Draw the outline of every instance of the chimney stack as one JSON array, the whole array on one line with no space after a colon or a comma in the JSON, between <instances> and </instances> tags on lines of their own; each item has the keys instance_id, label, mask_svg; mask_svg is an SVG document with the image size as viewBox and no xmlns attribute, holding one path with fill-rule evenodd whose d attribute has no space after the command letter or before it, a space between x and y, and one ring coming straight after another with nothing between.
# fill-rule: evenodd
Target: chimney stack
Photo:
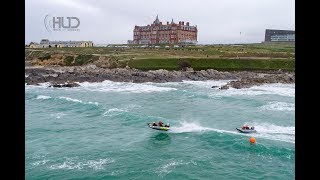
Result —
<instances>
[{"instance_id":1,"label":"chimney stack","mask_svg":"<svg viewBox=\"0 0 320 180\"><path fill-rule=\"evenodd\" d=\"M179 21L179 25L181 25L181 21Z\"/></svg>"},{"instance_id":2,"label":"chimney stack","mask_svg":"<svg viewBox=\"0 0 320 180\"><path fill-rule=\"evenodd\" d=\"M169 22L167 20L167 25L169 25Z\"/></svg>"},{"instance_id":3,"label":"chimney stack","mask_svg":"<svg viewBox=\"0 0 320 180\"><path fill-rule=\"evenodd\" d=\"M182 25L184 25L184 21L182 21Z\"/></svg>"},{"instance_id":4,"label":"chimney stack","mask_svg":"<svg viewBox=\"0 0 320 180\"><path fill-rule=\"evenodd\" d=\"M187 22L186 25L189 26L189 22Z\"/></svg>"}]
</instances>

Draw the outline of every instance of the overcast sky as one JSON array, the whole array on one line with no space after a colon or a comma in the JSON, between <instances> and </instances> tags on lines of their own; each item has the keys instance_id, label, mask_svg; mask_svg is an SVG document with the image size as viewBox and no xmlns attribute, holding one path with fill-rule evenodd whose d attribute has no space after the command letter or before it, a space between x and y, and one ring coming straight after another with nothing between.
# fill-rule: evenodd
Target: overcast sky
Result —
<instances>
[{"instance_id":1,"label":"overcast sky","mask_svg":"<svg viewBox=\"0 0 320 180\"><path fill-rule=\"evenodd\" d=\"M159 20L165 23L173 18L174 22L182 21L187 22L198 27L198 44L225 43L258 43L264 40L265 29L276 29L295 30L295 0L26 0L25 33L25 42L28 43L32 41L37 42L45 38L51 40L90 40L97 44L125 43L129 40L133 40L133 29L135 25L146 25L151 23L155 20L157 13L159 16ZM80 21L79 31L65 31L61 32L53 31L50 32L46 29L44 21L46 15L53 17L78 17Z\"/></svg>"}]
</instances>

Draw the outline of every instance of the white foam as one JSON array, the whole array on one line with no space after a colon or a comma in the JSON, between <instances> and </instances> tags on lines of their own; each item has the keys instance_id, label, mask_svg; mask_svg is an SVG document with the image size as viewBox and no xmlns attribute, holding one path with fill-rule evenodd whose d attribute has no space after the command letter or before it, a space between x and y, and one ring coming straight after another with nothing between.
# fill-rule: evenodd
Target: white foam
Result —
<instances>
[{"instance_id":1,"label":"white foam","mask_svg":"<svg viewBox=\"0 0 320 180\"><path fill-rule=\"evenodd\" d=\"M89 101L88 104L93 104L98 106L100 104L97 102L93 102Z\"/></svg>"},{"instance_id":2,"label":"white foam","mask_svg":"<svg viewBox=\"0 0 320 180\"><path fill-rule=\"evenodd\" d=\"M47 88L52 84L48 82L44 82L46 83L37 83L40 84L36 87Z\"/></svg>"},{"instance_id":3,"label":"white foam","mask_svg":"<svg viewBox=\"0 0 320 180\"><path fill-rule=\"evenodd\" d=\"M59 119L66 114L62 113L54 113L56 114L52 114L49 116L53 116L58 119Z\"/></svg>"},{"instance_id":4,"label":"white foam","mask_svg":"<svg viewBox=\"0 0 320 180\"><path fill-rule=\"evenodd\" d=\"M70 158L67 158L64 162L60 164L55 164L48 167L51 169L77 169L79 170L85 168L91 168L95 170L99 170L104 169L104 165L109 164L115 162L115 160L109 158L94 160L89 160L85 162L73 162L75 161Z\"/></svg>"},{"instance_id":5,"label":"white foam","mask_svg":"<svg viewBox=\"0 0 320 180\"><path fill-rule=\"evenodd\" d=\"M167 174L171 172L176 166L184 164L186 163L184 163L180 160L181 161L173 161L169 163L162 165L159 169L159 175L161 175L163 173Z\"/></svg>"},{"instance_id":6,"label":"white foam","mask_svg":"<svg viewBox=\"0 0 320 180\"><path fill-rule=\"evenodd\" d=\"M108 116L117 115L121 113L122 112L126 112L128 111L124 109L112 108L110 109L108 109L105 113L104 111L103 116Z\"/></svg>"},{"instance_id":7,"label":"white foam","mask_svg":"<svg viewBox=\"0 0 320 180\"><path fill-rule=\"evenodd\" d=\"M200 87L209 88L211 88L213 86L217 86L219 87L231 81L232 80L215 80L199 81L191 81L183 80L182 84L183 83L184 84L188 84Z\"/></svg>"},{"instance_id":8,"label":"white foam","mask_svg":"<svg viewBox=\"0 0 320 180\"><path fill-rule=\"evenodd\" d=\"M174 170L177 166L183 165L187 165L191 163L194 165L197 165L197 163L193 161L189 162L184 162L181 160L171 160L171 162L169 161L170 162L165 164L161 166L160 166L156 172L158 175L159 176L163 177L164 175L168 174Z\"/></svg>"},{"instance_id":9,"label":"white foam","mask_svg":"<svg viewBox=\"0 0 320 180\"><path fill-rule=\"evenodd\" d=\"M104 111L103 116L111 116L121 114L123 112L127 112L133 109L135 109L141 107L141 106L133 104L130 104L123 108L114 108L108 109L105 113Z\"/></svg>"},{"instance_id":10,"label":"white foam","mask_svg":"<svg viewBox=\"0 0 320 180\"><path fill-rule=\"evenodd\" d=\"M258 133L250 134L239 133L238 131L232 131L207 127L204 127L199 124L195 122L187 122L183 121L185 122L180 122L181 126L179 127L171 127L170 130L171 133L178 133L195 132L216 131L214 132L233 134L237 135L250 136L258 137L271 140L283 141L284 142L295 143L295 127L287 127L279 126L272 124L265 123L261 124L253 123L244 123L246 124L250 124L254 126Z\"/></svg>"},{"instance_id":11,"label":"white foam","mask_svg":"<svg viewBox=\"0 0 320 180\"><path fill-rule=\"evenodd\" d=\"M295 97L295 85L293 84L285 84L276 83L272 84L267 84L259 86L255 86L248 88L240 89L230 88L227 90L221 90L217 92L211 93L210 96L232 96L243 95L252 96L268 94L280 95L282 96Z\"/></svg>"},{"instance_id":12,"label":"white foam","mask_svg":"<svg viewBox=\"0 0 320 180\"><path fill-rule=\"evenodd\" d=\"M274 124L266 123L252 123L253 126L258 130L260 134L280 134L295 135L295 127L291 126L279 126Z\"/></svg>"},{"instance_id":13,"label":"white foam","mask_svg":"<svg viewBox=\"0 0 320 180\"><path fill-rule=\"evenodd\" d=\"M84 103L82 101L77 99L73 99L69 97L65 97L61 96L63 97L59 97L59 99L63 99L69 101L81 103Z\"/></svg>"},{"instance_id":14,"label":"white foam","mask_svg":"<svg viewBox=\"0 0 320 180\"><path fill-rule=\"evenodd\" d=\"M163 177L164 175L168 174L178 166L183 165L189 165L191 163L193 165L197 166L197 163L191 160L190 162L185 162L181 160L170 160L169 163L163 164L165 165L160 166L156 172L159 176Z\"/></svg>"},{"instance_id":15,"label":"white foam","mask_svg":"<svg viewBox=\"0 0 320 180\"><path fill-rule=\"evenodd\" d=\"M52 97L43 95L39 95L35 98L38 99L50 99Z\"/></svg>"},{"instance_id":16,"label":"white foam","mask_svg":"<svg viewBox=\"0 0 320 180\"><path fill-rule=\"evenodd\" d=\"M260 124L254 123L253 124L253 125L258 132L256 135L258 137L262 137L267 139L276 140L293 143L295 143L295 127L290 126L284 127L286 126L278 126L273 124L265 123Z\"/></svg>"},{"instance_id":17,"label":"white foam","mask_svg":"<svg viewBox=\"0 0 320 180\"><path fill-rule=\"evenodd\" d=\"M176 90L178 90L176 88L168 87L164 87L156 86L155 84L151 85L150 83L141 83L121 82L114 82L106 80L106 81L101 82L97 83L91 83L87 82L79 83L81 87L75 87L77 88L81 88L89 91L93 91L112 92L121 92L140 93L161 92Z\"/></svg>"},{"instance_id":18,"label":"white foam","mask_svg":"<svg viewBox=\"0 0 320 180\"><path fill-rule=\"evenodd\" d=\"M258 107L262 110L279 111L295 111L295 105L294 103L278 102L270 102L266 105L264 105L260 107Z\"/></svg>"},{"instance_id":19,"label":"white foam","mask_svg":"<svg viewBox=\"0 0 320 180\"><path fill-rule=\"evenodd\" d=\"M86 102L81 101L83 100L75 99L68 97L60 96L62 97L58 97L58 99L62 99L67 101L79 103L86 104L92 104L97 106L100 104L97 102L90 102L92 101ZM53 97L43 95L39 95L35 98L38 99L50 99Z\"/></svg>"},{"instance_id":20,"label":"white foam","mask_svg":"<svg viewBox=\"0 0 320 180\"><path fill-rule=\"evenodd\" d=\"M108 159L101 159L97 160L90 160L86 162L88 163L83 164L89 167L94 169L95 170L104 169L103 166L104 165L106 164L115 162L114 160Z\"/></svg>"},{"instance_id":21,"label":"white foam","mask_svg":"<svg viewBox=\"0 0 320 180\"><path fill-rule=\"evenodd\" d=\"M37 85L27 85L27 83L25 83L25 90L41 89L49 88L47 87L50 86L50 83L48 82L44 83L40 83Z\"/></svg>"},{"instance_id":22,"label":"white foam","mask_svg":"<svg viewBox=\"0 0 320 180\"><path fill-rule=\"evenodd\" d=\"M43 160L42 160L31 163L31 165L36 166L43 165L47 163L48 162L50 161L45 159Z\"/></svg>"},{"instance_id":23,"label":"white foam","mask_svg":"<svg viewBox=\"0 0 320 180\"><path fill-rule=\"evenodd\" d=\"M62 97L58 97L58 99L63 99L67 101L79 103L84 104L92 104L97 106L100 104L97 102L90 102L92 101L86 102L81 101L83 100L75 99L68 97L60 96Z\"/></svg>"},{"instance_id":24,"label":"white foam","mask_svg":"<svg viewBox=\"0 0 320 180\"><path fill-rule=\"evenodd\" d=\"M185 122L180 122L181 126L179 127L172 127L170 128L170 132L177 133L194 132L199 132L203 131L214 130L211 128L203 127L200 125L194 122L187 122L183 121Z\"/></svg>"}]
</instances>

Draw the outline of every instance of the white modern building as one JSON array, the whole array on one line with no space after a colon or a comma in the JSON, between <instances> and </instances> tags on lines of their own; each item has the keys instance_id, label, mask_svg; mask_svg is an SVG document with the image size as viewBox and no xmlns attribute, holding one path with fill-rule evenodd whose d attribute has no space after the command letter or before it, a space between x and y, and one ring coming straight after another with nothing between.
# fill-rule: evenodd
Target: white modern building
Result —
<instances>
[{"instance_id":1,"label":"white modern building","mask_svg":"<svg viewBox=\"0 0 320 180\"><path fill-rule=\"evenodd\" d=\"M46 48L57 47L55 48L64 47L93 47L93 42L91 41L50 41L47 39L43 39L40 41L39 48Z\"/></svg>"}]
</instances>

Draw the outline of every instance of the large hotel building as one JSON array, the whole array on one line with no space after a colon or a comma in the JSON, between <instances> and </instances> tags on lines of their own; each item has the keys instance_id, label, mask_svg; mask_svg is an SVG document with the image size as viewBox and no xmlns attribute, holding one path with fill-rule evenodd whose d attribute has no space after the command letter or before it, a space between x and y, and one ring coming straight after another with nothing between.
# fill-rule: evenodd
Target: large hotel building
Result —
<instances>
[{"instance_id":1,"label":"large hotel building","mask_svg":"<svg viewBox=\"0 0 320 180\"><path fill-rule=\"evenodd\" d=\"M265 42L295 42L295 31L291 30L280 30L270 29L266 29L265 34Z\"/></svg>"},{"instance_id":2,"label":"large hotel building","mask_svg":"<svg viewBox=\"0 0 320 180\"><path fill-rule=\"evenodd\" d=\"M133 33L133 39L132 43L137 44L159 44L163 43L172 44L196 44L197 42L197 26L190 26L189 22L183 23L185 22L180 20L178 24L173 22L173 19L170 24L168 21L166 24L161 24L163 23L159 21L158 16L157 16L155 21L150 25L144 26L135 26Z\"/></svg>"}]
</instances>

